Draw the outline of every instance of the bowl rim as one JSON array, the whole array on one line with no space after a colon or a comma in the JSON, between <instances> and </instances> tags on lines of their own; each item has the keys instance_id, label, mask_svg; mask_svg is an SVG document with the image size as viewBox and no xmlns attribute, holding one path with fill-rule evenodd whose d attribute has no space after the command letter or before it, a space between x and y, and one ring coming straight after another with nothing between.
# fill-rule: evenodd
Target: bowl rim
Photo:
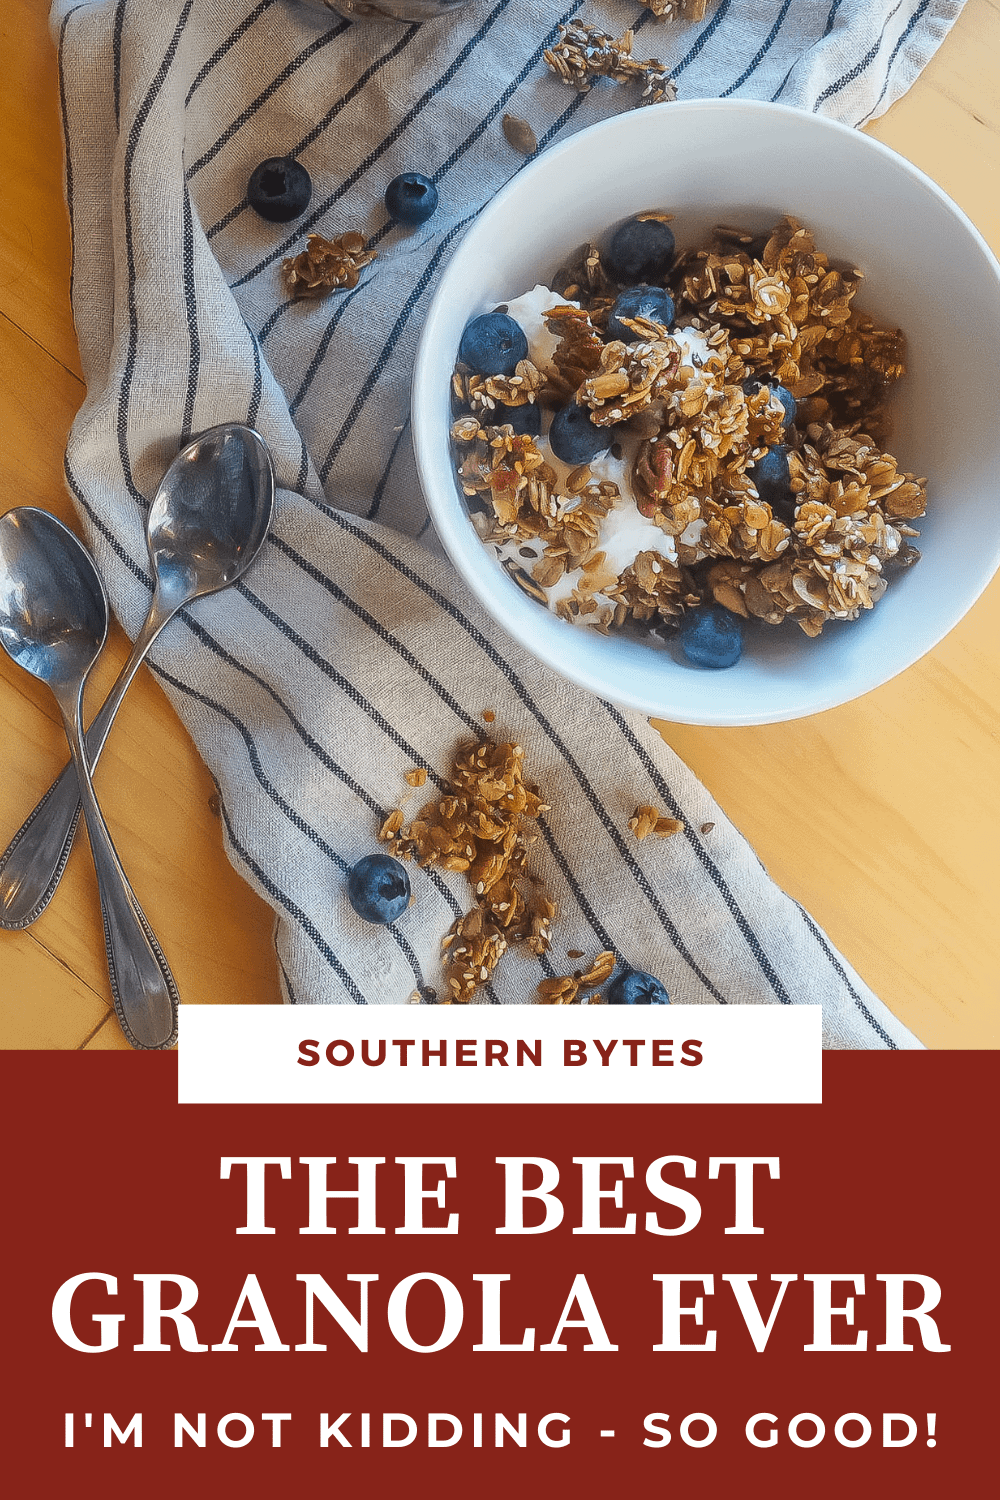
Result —
<instances>
[{"instance_id":1,"label":"bowl rim","mask_svg":"<svg viewBox=\"0 0 1000 1500\"><path fill-rule=\"evenodd\" d=\"M556 663L524 621L495 606L481 582L488 574L473 559L486 551L462 505L458 488L450 474L452 496L441 495L434 455L435 402L434 347L448 297L450 277L458 253L475 247L529 177L551 170L554 163L596 135L636 129L636 118L685 114L784 115L850 139L856 148L884 158L932 195L969 236L1000 288L1000 262L980 231L947 192L916 165L884 143L843 122L794 106L758 100L713 98L665 103L616 115L583 128L526 162L477 214L448 260L427 311L414 360L410 408L412 436L418 477L434 528L453 566L490 617L530 653L559 676L591 692L656 719L711 727L738 727L790 721L826 711L854 701L897 677L935 649L978 601L1000 567L1000 534L992 549L984 549L974 587L965 593L930 639L922 640L902 664L879 670L880 653L872 653L874 670L840 690L836 677L804 707L750 712L707 707L695 715L654 703L645 692L631 692L620 678L613 691L603 672L590 669L587 652L570 653L570 661ZM470 536L476 540L476 553L466 545Z\"/></svg>"}]
</instances>

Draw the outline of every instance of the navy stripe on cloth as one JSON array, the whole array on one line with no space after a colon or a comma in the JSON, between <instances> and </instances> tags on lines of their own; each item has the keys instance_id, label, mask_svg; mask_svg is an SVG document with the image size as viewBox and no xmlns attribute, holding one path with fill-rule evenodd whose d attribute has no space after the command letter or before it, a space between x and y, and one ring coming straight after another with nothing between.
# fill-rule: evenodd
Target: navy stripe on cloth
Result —
<instances>
[{"instance_id":1,"label":"navy stripe on cloth","mask_svg":"<svg viewBox=\"0 0 1000 1500\"><path fill-rule=\"evenodd\" d=\"M647 772L673 816L684 822L687 840L718 890L776 997L783 1004L790 1004L791 1000L756 934L738 904L721 872L692 828L690 818L678 804L665 780L619 709L610 703L604 701L602 706L619 729Z\"/></svg>"},{"instance_id":2,"label":"navy stripe on cloth","mask_svg":"<svg viewBox=\"0 0 1000 1500\"><path fill-rule=\"evenodd\" d=\"M197 175L223 148L242 127L249 122L264 104L300 69L317 53L337 39L350 28L351 23L345 20L331 30L318 37L295 58L291 60L261 93L230 124L215 141L187 170L188 181Z\"/></svg>"},{"instance_id":3,"label":"navy stripe on cloth","mask_svg":"<svg viewBox=\"0 0 1000 1500\"><path fill-rule=\"evenodd\" d=\"M71 235L70 296L72 300L75 270L74 190L72 157L71 153L64 62L64 49L66 30L70 19L84 5L78 5L66 13L61 24L58 41L57 56L60 108L65 148L64 181Z\"/></svg>"},{"instance_id":4,"label":"navy stripe on cloth","mask_svg":"<svg viewBox=\"0 0 1000 1500\"><path fill-rule=\"evenodd\" d=\"M837 93L860 76L876 57L885 38L885 29L879 38L859 62L824 89L816 99L816 109L829 98ZM887 17L887 26L899 10L902 0L899 0Z\"/></svg>"},{"instance_id":5,"label":"navy stripe on cloth","mask_svg":"<svg viewBox=\"0 0 1000 1500\"><path fill-rule=\"evenodd\" d=\"M121 63L122 37L127 0L117 0L113 32L113 67L114 113L116 129L120 123Z\"/></svg>"},{"instance_id":6,"label":"navy stripe on cloth","mask_svg":"<svg viewBox=\"0 0 1000 1500\"><path fill-rule=\"evenodd\" d=\"M377 514L394 464L400 447L406 438L410 427L410 417L409 414L395 439L387 462L373 493L372 501L367 514L367 519L374 519Z\"/></svg>"},{"instance_id":7,"label":"navy stripe on cloth","mask_svg":"<svg viewBox=\"0 0 1000 1500\"><path fill-rule=\"evenodd\" d=\"M200 358L200 339L197 312L197 301L194 274L194 241L192 208L189 194L185 189L183 196L183 270L184 292L189 344L188 376L179 446L183 447L190 438L198 381Z\"/></svg>"},{"instance_id":8,"label":"navy stripe on cloth","mask_svg":"<svg viewBox=\"0 0 1000 1500\"><path fill-rule=\"evenodd\" d=\"M897 41L889 57L886 68L886 78L875 104L857 123L860 127L875 115L889 87L892 77L894 63L898 54L909 38L912 32L930 5L931 0L921 0L920 4L908 22L903 32Z\"/></svg>"},{"instance_id":9,"label":"navy stripe on cloth","mask_svg":"<svg viewBox=\"0 0 1000 1500\"><path fill-rule=\"evenodd\" d=\"M731 8L734 0L722 0L711 21L707 23L688 52L680 62L669 69L674 80L694 62L722 24Z\"/></svg>"},{"instance_id":10,"label":"navy stripe on cloth","mask_svg":"<svg viewBox=\"0 0 1000 1500\"><path fill-rule=\"evenodd\" d=\"M259 4L254 8L205 62L202 66L192 82L185 99L185 106L189 105L193 96L216 66L251 27L264 11L281 0L260 0Z\"/></svg>"},{"instance_id":11,"label":"navy stripe on cloth","mask_svg":"<svg viewBox=\"0 0 1000 1500\"><path fill-rule=\"evenodd\" d=\"M157 97L168 74L194 1L186 0L176 24L172 38L156 75L149 87L129 132L124 161L124 196L128 298L129 337L119 401L117 429L119 454L126 485L133 498L142 503L144 499L134 483L127 441L128 414L138 343L138 316L136 302L136 269L131 197L134 161L144 127Z\"/></svg>"},{"instance_id":12,"label":"navy stripe on cloth","mask_svg":"<svg viewBox=\"0 0 1000 1500\"><path fill-rule=\"evenodd\" d=\"M791 4L791 0L785 0L768 36L743 73L730 85L723 91L720 97L728 97L744 84L757 69L765 59L780 31Z\"/></svg>"},{"instance_id":13,"label":"navy stripe on cloth","mask_svg":"<svg viewBox=\"0 0 1000 1500\"><path fill-rule=\"evenodd\" d=\"M806 910L800 906L798 908L806 925L823 950L860 1011L879 1037L883 1040L890 1050L899 1050L897 1045L871 1013L851 983L842 964L828 943L825 936Z\"/></svg>"}]
</instances>

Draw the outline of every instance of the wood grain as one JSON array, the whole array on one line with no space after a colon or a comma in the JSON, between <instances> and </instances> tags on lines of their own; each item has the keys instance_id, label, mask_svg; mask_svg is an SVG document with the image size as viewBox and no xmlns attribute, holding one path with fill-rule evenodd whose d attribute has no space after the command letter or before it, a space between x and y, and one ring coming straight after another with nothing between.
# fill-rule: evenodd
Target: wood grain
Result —
<instances>
[{"instance_id":1,"label":"wood grain","mask_svg":"<svg viewBox=\"0 0 1000 1500\"><path fill-rule=\"evenodd\" d=\"M702 779L753 844L774 878L808 908L887 1004L931 1047L999 1047L1000 863L994 856L1000 825L997 728L1000 708L1000 585L995 585L936 651L900 678L853 704L794 724L727 730L660 724L664 737ZM61 473L66 433L83 394L68 298L69 242L62 197L62 151L54 51L40 0L10 0L0 16L0 110L5 125L0 171L4 216L0 231L0 510L21 502L44 505L74 524ZM227 863L210 801L212 782L162 692L144 669L127 700L98 772L99 791L120 851L187 1003L274 1003L279 999L272 942L273 915ZM999 0L969 0L956 26L913 89L869 131L924 169L954 197L993 245L1000 249L1000 10ZM109 1005L95 883L82 839L54 902L40 921L22 934L0 933L0 1047L105 1049L126 1046ZM0 663L0 844L4 844L62 764L65 754L54 704L45 690L1 658ZM117 629L94 677L98 692L109 686L128 649Z\"/></svg>"}]
</instances>

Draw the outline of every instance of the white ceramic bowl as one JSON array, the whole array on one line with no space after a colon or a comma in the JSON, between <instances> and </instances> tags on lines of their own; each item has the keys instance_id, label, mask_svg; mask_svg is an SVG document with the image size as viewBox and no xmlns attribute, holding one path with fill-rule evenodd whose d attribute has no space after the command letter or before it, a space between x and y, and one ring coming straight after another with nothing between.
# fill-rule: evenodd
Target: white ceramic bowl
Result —
<instances>
[{"instance_id":1,"label":"white ceramic bowl","mask_svg":"<svg viewBox=\"0 0 1000 1500\"><path fill-rule=\"evenodd\" d=\"M805 716L846 702L889 680L929 651L970 608L1000 563L1000 266L968 219L926 176L886 147L843 125L786 107L753 102L708 100L635 110L581 132L530 162L480 214L445 269L427 317L415 367L412 402L413 431L420 477L438 535L459 572L487 609L517 640L564 676L599 695L667 720L708 725L760 724ZM449 383L462 330L470 318L545 281L582 241L602 238L616 222L650 207L672 212L679 248L700 243L717 222L764 229L789 212L810 228L824 253L857 265L867 276L856 305L907 333L908 373L895 390L890 448L904 469L929 477L928 514L920 526L922 560L893 581L879 604L855 622L832 623L814 640L792 625L753 633L740 664L724 671L699 670L677 661L669 650L567 624L525 595L503 572L475 533L455 479L449 444Z\"/></svg>"}]
</instances>

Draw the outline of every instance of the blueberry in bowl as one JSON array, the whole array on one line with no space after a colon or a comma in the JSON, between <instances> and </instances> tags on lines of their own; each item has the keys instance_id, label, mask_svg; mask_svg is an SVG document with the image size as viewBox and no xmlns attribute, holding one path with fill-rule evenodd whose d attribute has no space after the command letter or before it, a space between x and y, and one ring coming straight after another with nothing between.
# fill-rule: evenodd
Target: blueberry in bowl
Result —
<instances>
[{"instance_id":1,"label":"blueberry in bowl","mask_svg":"<svg viewBox=\"0 0 1000 1500\"><path fill-rule=\"evenodd\" d=\"M678 636L683 656L693 665L704 668L721 669L734 666L742 656L744 627L742 619L722 606L712 605L689 610L683 619Z\"/></svg>"},{"instance_id":2,"label":"blueberry in bowl","mask_svg":"<svg viewBox=\"0 0 1000 1500\"><path fill-rule=\"evenodd\" d=\"M638 342L642 336L635 329L627 327L623 319L642 319L670 330L674 326L675 310L673 299L664 288L641 285L624 290L617 297L609 313L607 326L609 335L626 343Z\"/></svg>"},{"instance_id":3,"label":"blueberry in bowl","mask_svg":"<svg viewBox=\"0 0 1000 1500\"><path fill-rule=\"evenodd\" d=\"M528 353L527 339L519 325L509 315L498 313L487 313L473 319L464 330L459 347L459 360L475 373L488 376L513 374L519 361L525 359Z\"/></svg>"},{"instance_id":4,"label":"blueberry in bowl","mask_svg":"<svg viewBox=\"0 0 1000 1500\"><path fill-rule=\"evenodd\" d=\"M675 251L675 235L661 216L650 214L628 219L613 232L604 255L604 265L610 276L622 286L638 282L650 282L666 277L673 263Z\"/></svg>"},{"instance_id":5,"label":"blueberry in bowl","mask_svg":"<svg viewBox=\"0 0 1000 1500\"><path fill-rule=\"evenodd\" d=\"M550 447L557 458L568 464L579 465L588 463L609 450L613 440L607 430L595 426L586 407L572 402L555 413L548 435Z\"/></svg>"}]
</instances>

